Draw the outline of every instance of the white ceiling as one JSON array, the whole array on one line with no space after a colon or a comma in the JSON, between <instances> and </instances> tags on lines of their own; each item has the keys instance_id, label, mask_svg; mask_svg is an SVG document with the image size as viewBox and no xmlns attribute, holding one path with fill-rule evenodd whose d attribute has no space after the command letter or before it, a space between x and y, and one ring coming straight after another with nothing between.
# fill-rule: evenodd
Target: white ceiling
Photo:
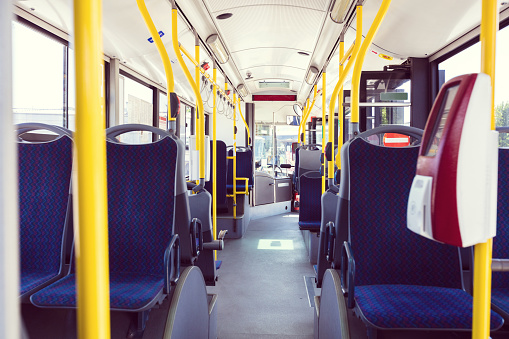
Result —
<instances>
[{"instance_id":1,"label":"white ceiling","mask_svg":"<svg viewBox=\"0 0 509 339\"><path fill-rule=\"evenodd\" d=\"M219 33L231 55L230 61L221 66L234 86L245 83L251 93L267 93L267 89L260 89L256 83L260 81L278 80L291 82L290 89L277 91L296 91L302 103L313 89L303 81L308 68L313 65L321 70L332 50L343 27L332 22L328 13L331 0L176 0L179 6L203 41L211 34ZM389 10L369 51L363 66L363 70L381 70L385 64L400 64L408 57L425 57L431 55L478 25L480 20L480 0L392 0ZM148 43L149 34L134 0L103 0L103 21L104 50L106 55L117 58L127 66L165 86L164 68L154 44ZM15 4L69 35L73 35L72 0L16 0ZM165 32L163 40L172 62L176 60L171 41L171 7L168 0L145 0L158 30ZM176 61L173 65L177 90L185 98L194 101L194 96L180 67ZM367 34L370 25L377 12L382 0L366 0L364 5L363 26L363 35ZM336 51L327 69L327 97L331 94L338 77L338 52ZM178 24L179 28L179 41L194 55L194 36L180 17ZM345 50L349 47L355 36L355 19L345 38ZM381 59L372 51L395 57L391 62ZM216 16L227 12L234 14L230 19L218 20ZM201 61L211 61L202 47ZM253 80L245 80L247 71L252 73ZM299 51L309 52L309 56L298 55ZM192 74L195 66L187 62ZM218 84L224 83L224 78L219 76Z\"/></svg>"}]
</instances>

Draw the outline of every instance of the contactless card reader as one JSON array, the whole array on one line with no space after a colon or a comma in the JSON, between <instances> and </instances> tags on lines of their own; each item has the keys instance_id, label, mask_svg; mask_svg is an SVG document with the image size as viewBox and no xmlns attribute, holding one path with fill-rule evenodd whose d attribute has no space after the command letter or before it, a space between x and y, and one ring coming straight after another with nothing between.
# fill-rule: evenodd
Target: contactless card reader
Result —
<instances>
[{"instance_id":1,"label":"contactless card reader","mask_svg":"<svg viewBox=\"0 0 509 339\"><path fill-rule=\"evenodd\" d=\"M416 175L412 183L407 210L407 227L414 232L436 241L456 246L464 247L484 242L496 235L496 209L498 166L498 132L491 130L491 80L488 75L481 73L459 76L454 78L443 85L433 106L423 136L417 166Z\"/></svg>"}]
</instances>

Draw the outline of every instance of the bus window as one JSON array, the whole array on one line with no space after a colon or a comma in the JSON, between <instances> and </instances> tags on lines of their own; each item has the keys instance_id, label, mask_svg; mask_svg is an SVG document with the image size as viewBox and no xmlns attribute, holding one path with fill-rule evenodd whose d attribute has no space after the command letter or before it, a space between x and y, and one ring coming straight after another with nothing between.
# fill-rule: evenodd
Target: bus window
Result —
<instances>
[{"instance_id":1,"label":"bus window","mask_svg":"<svg viewBox=\"0 0 509 339\"><path fill-rule=\"evenodd\" d=\"M66 46L59 42L35 30L17 22L12 23L13 58L13 123L36 122L60 126L64 126L64 54Z\"/></svg>"},{"instance_id":2,"label":"bus window","mask_svg":"<svg viewBox=\"0 0 509 339\"><path fill-rule=\"evenodd\" d=\"M159 92L159 117L158 126L160 129L167 130L168 128L168 109L167 95L163 93Z\"/></svg>"},{"instance_id":3,"label":"bus window","mask_svg":"<svg viewBox=\"0 0 509 339\"><path fill-rule=\"evenodd\" d=\"M120 124L138 124L153 125L153 90L146 86L125 76L120 75L119 79L121 91L120 92L121 111L123 113L119 120ZM152 141L152 133L142 132L131 132L120 135L120 141L128 143L147 143Z\"/></svg>"},{"instance_id":4,"label":"bus window","mask_svg":"<svg viewBox=\"0 0 509 339\"><path fill-rule=\"evenodd\" d=\"M509 127L509 64L505 61L509 51L509 28L505 27L497 33L497 42L495 76L495 100L496 122L496 127ZM464 74L480 72L481 58L481 46L479 42L471 46L438 64L439 71L443 73L443 76L441 85L456 76ZM499 133L499 147L509 147L509 133Z\"/></svg>"}]
</instances>

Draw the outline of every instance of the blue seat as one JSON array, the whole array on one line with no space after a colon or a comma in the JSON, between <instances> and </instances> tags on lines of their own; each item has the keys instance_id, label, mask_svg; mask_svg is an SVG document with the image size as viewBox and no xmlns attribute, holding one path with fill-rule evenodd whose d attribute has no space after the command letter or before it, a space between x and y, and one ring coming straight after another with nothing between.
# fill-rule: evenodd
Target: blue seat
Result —
<instances>
[{"instance_id":1,"label":"blue seat","mask_svg":"<svg viewBox=\"0 0 509 339\"><path fill-rule=\"evenodd\" d=\"M241 147L237 149L236 154L237 161L236 162L236 174L237 178L248 178L248 186L246 190L246 180L237 180L236 186L236 190L242 192L247 191L252 189L254 180L253 175L253 161L252 152L250 148L245 148ZM228 163L227 184L226 186L229 193L233 192L233 160L228 159ZM228 152L228 156L233 156L233 151L231 148Z\"/></svg>"},{"instance_id":2,"label":"blue seat","mask_svg":"<svg viewBox=\"0 0 509 339\"><path fill-rule=\"evenodd\" d=\"M417 235L406 228L406 211L409 192L414 175L419 147L397 148L380 147L369 143L360 137L350 142L344 150L349 158L348 167L343 169L342 185L349 185L349 241L344 243L341 270L344 287L348 292L348 307L354 308L368 328L368 333L372 334L381 329L442 329L450 331L472 330L472 297L462 289L461 263L458 248L438 243ZM491 329L496 330L502 326L503 320L497 313L491 312Z\"/></svg>"},{"instance_id":3,"label":"blue seat","mask_svg":"<svg viewBox=\"0 0 509 339\"><path fill-rule=\"evenodd\" d=\"M61 135L55 140L42 143L28 143L22 142L18 143L19 166L20 260L20 295L23 301L33 293L61 277L64 273L65 248L66 234L71 217L70 200L70 187L72 167L72 141L67 135Z\"/></svg>"},{"instance_id":4,"label":"blue seat","mask_svg":"<svg viewBox=\"0 0 509 339\"><path fill-rule=\"evenodd\" d=\"M493 258L502 259L509 259L509 170L509 149L501 148L499 152L498 190L497 221L497 234L493 241ZM509 273L505 272L493 272L492 279L492 303L495 309L503 316L505 320L509 320Z\"/></svg>"},{"instance_id":5,"label":"blue seat","mask_svg":"<svg viewBox=\"0 0 509 339\"><path fill-rule=\"evenodd\" d=\"M321 207L322 185L322 178L320 172L307 172L300 177L300 194L299 217L299 222L298 222L300 230L308 230L314 232L319 232L321 224Z\"/></svg>"},{"instance_id":6,"label":"blue seat","mask_svg":"<svg viewBox=\"0 0 509 339\"><path fill-rule=\"evenodd\" d=\"M108 221L110 284L110 306L112 310L120 310L138 312L147 310L163 300L170 291L170 278L175 274L173 265L179 266L173 261L178 260L178 254L172 254L177 236L173 235L175 192L175 176L177 156L177 146L175 141L168 136L154 143L138 145L131 145L107 142L108 196ZM35 294L30 298L33 304L40 307L58 307L71 308L76 307L75 269L73 264L69 275Z\"/></svg>"}]
</instances>

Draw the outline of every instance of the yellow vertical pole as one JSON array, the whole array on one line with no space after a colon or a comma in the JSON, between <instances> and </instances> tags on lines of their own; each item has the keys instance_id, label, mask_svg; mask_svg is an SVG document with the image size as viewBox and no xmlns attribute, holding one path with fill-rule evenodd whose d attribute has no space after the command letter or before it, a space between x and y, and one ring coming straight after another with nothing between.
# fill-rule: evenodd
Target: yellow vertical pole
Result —
<instances>
[{"instance_id":1,"label":"yellow vertical pole","mask_svg":"<svg viewBox=\"0 0 509 339\"><path fill-rule=\"evenodd\" d=\"M343 105L343 85L341 85L338 95L338 119L339 123L338 128L339 135L338 136L338 156L334 160L335 154L333 154L333 162L335 162L339 170L341 170L341 159L340 152L343 145L344 122ZM339 71L339 78L342 75L344 66L342 62L344 55L344 38L342 35L341 39L339 49L340 47L339 60L340 58Z\"/></svg>"},{"instance_id":2,"label":"yellow vertical pole","mask_svg":"<svg viewBox=\"0 0 509 339\"><path fill-rule=\"evenodd\" d=\"M76 130L75 137L77 160L77 195L75 195L77 216L76 229L77 296L78 314L78 331L80 339L99 339L110 338L109 267L108 244L107 190L105 117L102 106L101 90L102 78L101 66L103 62L102 41L102 0L90 0L88 1L74 1L76 77Z\"/></svg>"},{"instance_id":3,"label":"yellow vertical pole","mask_svg":"<svg viewBox=\"0 0 509 339\"><path fill-rule=\"evenodd\" d=\"M171 97L170 93L174 92L174 78L170 59L164 45L152 20L145 4L144 0L137 0L137 3L139 10L154 41L162 61L164 67L167 83L167 91L168 117L168 121L172 121L177 120L171 116Z\"/></svg>"},{"instance_id":4,"label":"yellow vertical pole","mask_svg":"<svg viewBox=\"0 0 509 339\"><path fill-rule=\"evenodd\" d=\"M322 194L324 194L326 185L325 184L326 180L325 165L326 161L325 154L325 146L326 142L325 129L326 124L328 124L330 131L331 119L327 123L326 115L326 72L324 68L322 75L322 141L321 139L322 147L323 168L322 179Z\"/></svg>"},{"instance_id":5,"label":"yellow vertical pole","mask_svg":"<svg viewBox=\"0 0 509 339\"><path fill-rule=\"evenodd\" d=\"M201 143L200 141L202 136L201 131L201 125L200 116L201 112L199 112L198 105L198 99L197 97L196 106L195 123L196 145L196 149L199 150L201 149ZM195 32L195 60L197 64L195 67L195 82L199 89L200 87L200 73L199 69L200 55L200 50L198 37ZM201 156L200 159L201 162Z\"/></svg>"},{"instance_id":6,"label":"yellow vertical pole","mask_svg":"<svg viewBox=\"0 0 509 339\"><path fill-rule=\"evenodd\" d=\"M475 245L474 276L473 311L472 338L477 339L482 339L489 338L490 326L491 286L492 270L491 272L492 259L492 251L493 243L491 238L487 242ZM482 0L482 7L481 32L480 36L481 42L481 72L491 75L492 95L491 110L492 114L491 127L495 131L494 93L495 85L495 64L496 46L497 20L498 16L497 9L497 1L493 0Z\"/></svg>"},{"instance_id":7,"label":"yellow vertical pole","mask_svg":"<svg viewBox=\"0 0 509 339\"><path fill-rule=\"evenodd\" d=\"M233 203L234 219L236 219L237 206L236 201L237 203L237 196L236 181L237 177L236 170L237 166L236 149L236 135L237 131L236 122L236 105L234 105L233 110L233 125L234 129L233 133L233 150L234 148L233 155ZM233 101L235 104L236 100L236 94L234 91L233 96Z\"/></svg>"},{"instance_id":8,"label":"yellow vertical pole","mask_svg":"<svg viewBox=\"0 0 509 339\"><path fill-rule=\"evenodd\" d=\"M309 106L309 98L304 106L303 111L301 118L301 121L299 125L298 134L298 139L299 143L303 143L303 125L307 114L307 110Z\"/></svg>"},{"instance_id":9,"label":"yellow vertical pole","mask_svg":"<svg viewBox=\"0 0 509 339\"><path fill-rule=\"evenodd\" d=\"M364 60L369 46L370 46L388 10L391 0L383 0L364 41L363 42L356 59L352 76L351 105L351 121L354 135L358 134L359 130L359 103L360 81L360 77ZM358 29L356 33L360 33Z\"/></svg>"},{"instance_id":10,"label":"yellow vertical pole","mask_svg":"<svg viewBox=\"0 0 509 339\"><path fill-rule=\"evenodd\" d=\"M214 61L213 68L213 79L214 83L213 92L213 130L212 134L213 142L213 157L212 161L213 171L212 185L213 183L212 196L213 202L212 206L213 226L213 239L215 240L217 236L217 109L216 105L217 97L217 88L216 84L217 80L217 73L216 64ZM215 251L215 258L217 261L217 251Z\"/></svg>"}]
</instances>

